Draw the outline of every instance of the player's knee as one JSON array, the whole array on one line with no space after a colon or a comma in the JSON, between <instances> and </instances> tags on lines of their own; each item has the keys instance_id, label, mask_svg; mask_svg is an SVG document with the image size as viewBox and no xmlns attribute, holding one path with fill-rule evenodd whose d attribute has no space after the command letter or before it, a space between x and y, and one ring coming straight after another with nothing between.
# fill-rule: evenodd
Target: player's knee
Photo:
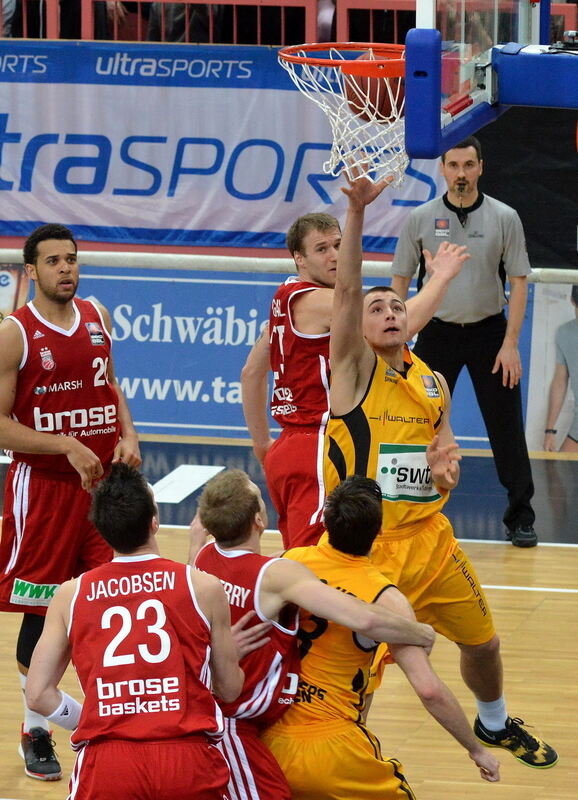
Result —
<instances>
[{"instance_id":1,"label":"player's knee","mask_svg":"<svg viewBox=\"0 0 578 800\"><path fill-rule=\"evenodd\" d=\"M500 641L498 635L494 634L491 639L484 643L476 645L466 645L460 644L459 647L466 656L473 659L485 660L489 658L495 657L499 654L500 648Z\"/></svg>"},{"instance_id":2,"label":"player's knee","mask_svg":"<svg viewBox=\"0 0 578 800\"><path fill-rule=\"evenodd\" d=\"M18 663L27 669L29 668L33 651L42 633L44 625L45 617L36 614L24 613L22 623L18 638L16 652L16 656Z\"/></svg>"}]
</instances>

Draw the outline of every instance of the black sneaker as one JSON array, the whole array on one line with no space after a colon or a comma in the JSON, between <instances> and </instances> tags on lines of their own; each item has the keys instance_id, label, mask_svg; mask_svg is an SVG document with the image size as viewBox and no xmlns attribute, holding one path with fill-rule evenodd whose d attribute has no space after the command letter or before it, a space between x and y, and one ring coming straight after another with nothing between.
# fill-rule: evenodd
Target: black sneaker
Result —
<instances>
[{"instance_id":1,"label":"black sneaker","mask_svg":"<svg viewBox=\"0 0 578 800\"><path fill-rule=\"evenodd\" d=\"M41 780L48 781L60 780L62 776L61 768L54 751L54 743L49 732L40 727L33 727L28 734L22 731L19 752L25 762L25 773L30 777Z\"/></svg>"},{"instance_id":2,"label":"black sneaker","mask_svg":"<svg viewBox=\"0 0 578 800\"><path fill-rule=\"evenodd\" d=\"M535 547L538 543L538 537L533 527L529 526L526 527L518 526L512 529L506 529L506 535L513 545L519 547Z\"/></svg>"},{"instance_id":3,"label":"black sneaker","mask_svg":"<svg viewBox=\"0 0 578 800\"><path fill-rule=\"evenodd\" d=\"M485 728L477 716L474 725L474 732L476 736L485 746L502 748L510 751L518 761L528 766L541 769L553 767L558 762L558 756L555 750L544 742L533 736L522 726L524 720L508 717L505 728L500 731L491 731Z\"/></svg>"}]
</instances>

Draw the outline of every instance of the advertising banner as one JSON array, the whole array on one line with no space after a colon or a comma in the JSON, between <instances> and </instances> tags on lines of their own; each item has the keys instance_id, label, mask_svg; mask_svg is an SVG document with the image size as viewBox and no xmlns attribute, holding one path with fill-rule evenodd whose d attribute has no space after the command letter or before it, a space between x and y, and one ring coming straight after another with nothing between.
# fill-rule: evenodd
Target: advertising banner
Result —
<instances>
[{"instance_id":1,"label":"advertising banner","mask_svg":"<svg viewBox=\"0 0 578 800\"><path fill-rule=\"evenodd\" d=\"M241 369L268 316L271 298L285 276L278 274L256 276L251 274L84 267L82 273L79 295L100 301L109 309L113 326L115 368L119 382L127 398L138 430L145 433L248 438L248 433L243 416L240 380ZM486 432L469 379L465 370L458 381L452 406L452 426L462 448L489 448ZM531 286L527 317L519 344L526 372L523 379L524 405L527 397L527 375L529 362L533 288ZM367 278L366 287L383 283L377 278ZM271 422L272 430L275 436L279 429Z\"/></svg>"},{"instance_id":2,"label":"advertising banner","mask_svg":"<svg viewBox=\"0 0 578 800\"><path fill-rule=\"evenodd\" d=\"M0 188L3 203L0 236L27 235L39 222L56 221L71 226L80 239L113 242L221 247L284 247L285 233L296 217L311 211L327 211L342 219L345 212L344 179L325 175L323 166L331 146L330 126L321 109L301 95L277 61L277 50L258 46L219 46L86 42L35 42L0 40ZM388 190L366 214L365 250L392 253L407 209L432 198L443 190L435 161L412 161L402 188Z\"/></svg>"}]
</instances>

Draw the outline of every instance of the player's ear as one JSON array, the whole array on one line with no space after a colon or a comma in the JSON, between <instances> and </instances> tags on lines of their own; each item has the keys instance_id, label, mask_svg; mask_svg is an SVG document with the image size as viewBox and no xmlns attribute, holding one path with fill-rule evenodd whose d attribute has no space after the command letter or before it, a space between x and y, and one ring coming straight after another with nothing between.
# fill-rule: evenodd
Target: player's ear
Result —
<instances>
[{"instance_id":1,"label":"player's ear","mask_svg":"<svg viewBox=\"0 0 578 800\"><path fill-rule=\"evenodd\" d=\"M27 277L32 280L36 280L37 273L36 270L36 265L27 263L24 266Z\"/></svg>"}]
</instances>

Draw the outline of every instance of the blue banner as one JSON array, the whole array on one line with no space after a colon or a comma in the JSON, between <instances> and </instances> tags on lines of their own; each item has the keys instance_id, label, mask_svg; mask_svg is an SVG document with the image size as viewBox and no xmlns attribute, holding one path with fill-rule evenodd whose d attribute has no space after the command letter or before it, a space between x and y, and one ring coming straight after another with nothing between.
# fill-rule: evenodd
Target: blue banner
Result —
<instances>
[{"instance_id":1,"label":"blue banner","mask_svg":"<svg viewBox=\"0 0 578 800\"><path fill-rule=\"evenodd\" d=\"M346 181L323 172L333 140L329 122L319 107L301 95L277 61L277 50L269 47L87 42L32 42L0 39L0 193L2 200L1 236L26 236L40 223L56 221L71 227L79 239L127 244L184 245L192 247L283 248L286 230L301 214L323 211L343 220L347 202L341 190ZM436 163L413 161L408 168L404 186L386 191L366 213L365 250L392 253L408 210L440 194L442 186Z\"/></svg>"},{"instance_id":2,"label":"blue banner","mask_svg":"<svg viewBox=\"0 0 578 800\"><path fill-rule=\"evenodd\" d=\"M284 277L278 274L256 275L238 273L190 272L174 270L129 269L84 267L82 271L80 295L98 300L108 308L113 323L114 357L117 377L126 396L139 433L147 433L248 438L242 410L240 372L249 352L267 319L271 298ZM452 427L461 447L489 448L488 439L469 378L464 370L457 384L452 405ZM524 370L522 385L524 409L527 404L528 380L534 287L530 286L527 316L520 339L520 349ZM380 285L384 280L373 278L365 280L366 285ZM275 436L278 429L271 421L271 428Z\"/></svg>"}]
</instances>

